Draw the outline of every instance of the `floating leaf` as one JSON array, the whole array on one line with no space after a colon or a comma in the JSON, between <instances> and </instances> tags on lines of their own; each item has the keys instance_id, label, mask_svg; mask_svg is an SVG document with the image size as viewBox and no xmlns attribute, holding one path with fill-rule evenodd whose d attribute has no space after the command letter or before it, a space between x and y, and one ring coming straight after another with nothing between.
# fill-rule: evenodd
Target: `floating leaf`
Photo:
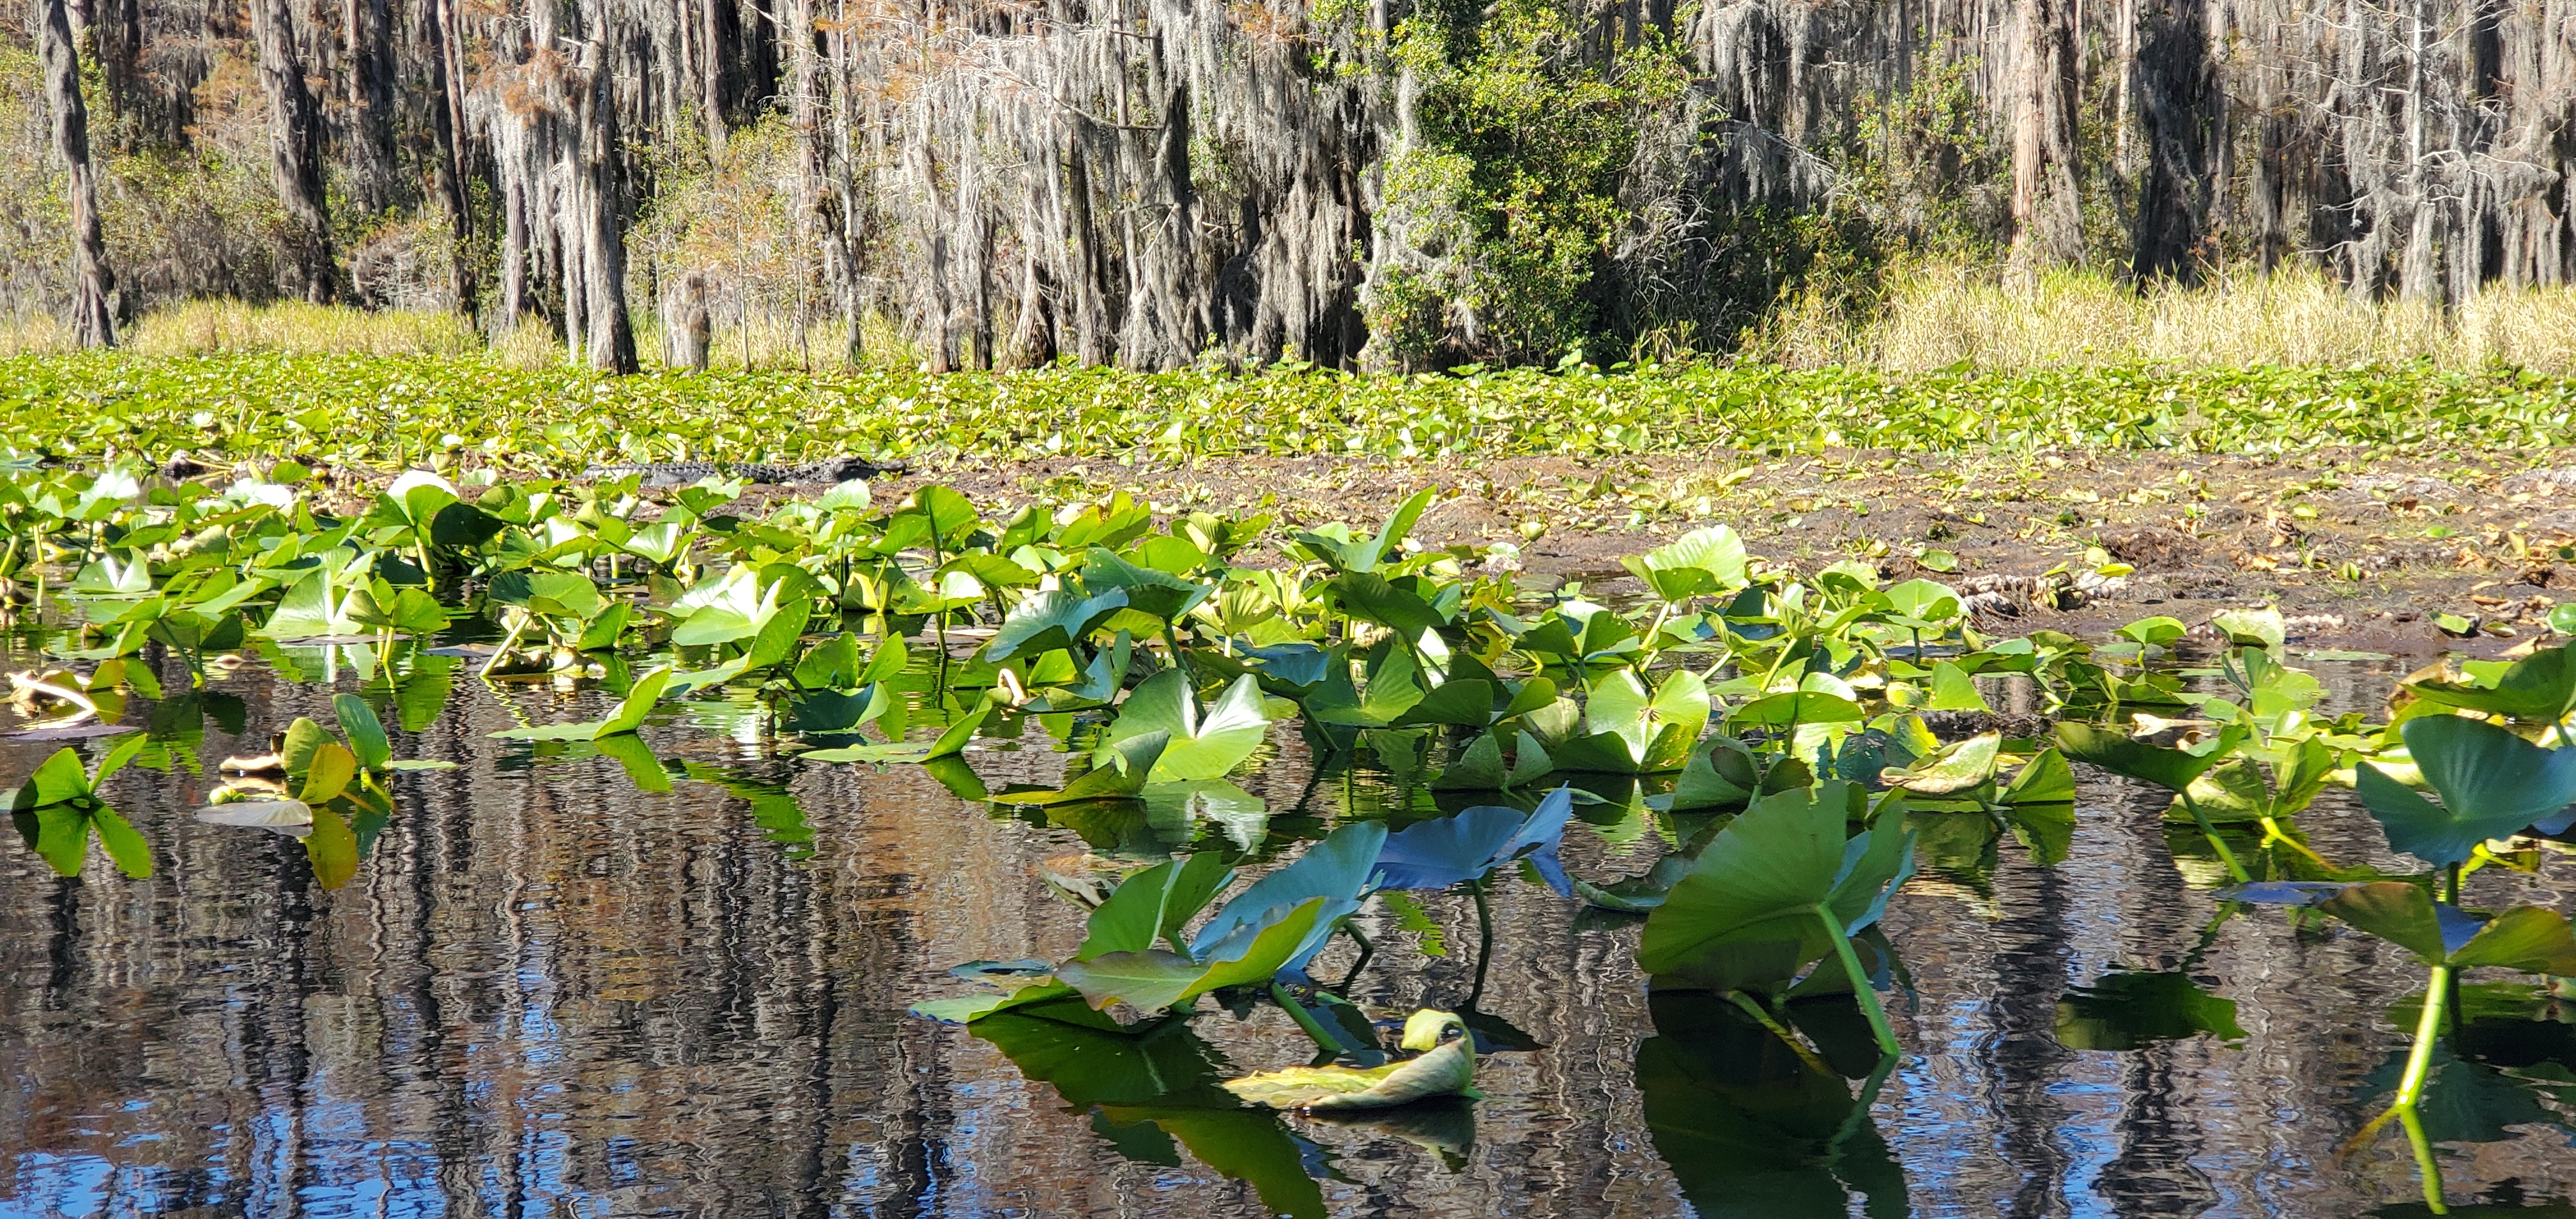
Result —
<instances>
[{"instance_id":1,"label":"floating leaf","mask_svg":"<svg viewBox=\"0 0 2576 1219\"><path fill-rule=\"evenodd\" d=\"M1557 857L1557 847L1572 813L1571 789L1561 787L1544 798L1535 811L1525 814L1514 808L1492 806L1471 808L1453 815L1417 822L1387 836L1377 859L1378 886L1389 890L1435 889L1479 879L1507 863L1526 858L1558 893L1571 896L1572 888Z\"/></svg>"},{"instance_id":2,"label":"floating leaf","mask_svg":"<svg viewBox=\"0 0 2576 1219\"><path fill-rule=\"evenodd\" d=\"M221 826L267 829L301 839L309 833L314 820L314 811L301 800L278 799L261 801L240 801L197 809L194 818L203 823Z\"/></svg>"},{"instance_id":3,"label":"floating leaf","mask_svg":"<svg viewBox=\"0 0 2576 1219\"><path fill-rule=\"evenodd\" d=\"M668 665L655 668L638 679L606 720L497 731L489 735L501 739L540 741L548 740L593 741L636 732L674 679L674 670Z\"/></svg>"},{"instance_id":4,"label":"floating leaf","mask_svg":"<svg viewBox=\"0 0 2576 1219\"><path fill-rule=\"evenodd\" d=\"M1258 749L1267 734L1268 722L1257 681L1249 675L1239 678L1202 714L1183 670L1168 668L1139 684L1122 705L1104 740L1109 745L1158 731L1168 739L1154 766L1153 781L1180 781L1221 778Z\"/></svg>"},{"instance_id":5,"label":"floating leaf","mask_svg":"<svg viewBox=\"0 0 2576 1219\"><path fill-rule=\"evenodd\" d=\"M1999 733L1987 732L1953 744L1907 768L1887 771L1881 777L1886 784L1920 795L1947 796L1992 783L1995 777L2001 740Z\"/></svg>"},{"instance_id":6,"label":"floating leaf","mask_svg":"<svg viewBox=\"0 0 2576 1219\"><path fill-rule=\"evenodd\" d=\"M2197 751L2151 746L2118 731L2065 720L2055 726L2056 741L2064 756L2175 791L2185 790L2191 782L2229 756L2246 737L2246 729L2231 725Z\"/></svg>"},{"instance_id":7,"label":"floating leaf","mask_svg":"<svg viewBox=\"0 0 2576 1219\"><path fill-rule=\"evenodd\" d=\"M1117 742L1105 749L1102 763L1059 789L995 794L990 798L999 803L1047 806L1093 800L1133 798L1142 792L1167 742L1167 734L1159 730Z\"/></svg>"},{"instance_id":8,"label":"floating leaf","mask_svg":"<svg viewBox=\"0 0 2576 1219\"><path fill-rule=\"evenodd\" d=\"M2385 830L2392 847L2439 866L2465 862L2477 846L2489 840L2513 835L2576 801L2576 749L2543 749L2493 724L2456 716L2438 715L2405 720L2399 731L2416 766L2443 801L2434 805L2375 765L2365 762L2356 768L2356 787L2366 805Z\"/></svg>"},{"instance_id":9,"label":"floating leaf","mask_svg":"<svg viewBox=\"0 0 2576 1219\"><path fill-rule=\"evenodd\" d=\"M1236 937L1223 943L1241 948L1239 952L1214 951L1204 964L1175 952L1153 950L1114 952L1061 965L1055 976L1078 990L1096 1011L1121 1001L1145 1014L1161 1011L1214 989L1267 981L1294 961L1324 916L1330 899L1318 896L1287 910L1248 937Z\"/></svg>"},{"instance_id":10,"label":"floating leaf","mask_svg":"<svg viewBox=\"0 0 2576 1219\"><path fill-rule=\"evenodd\" d=\"M1225 1081L1226 1090L1252 1104L1275 1109L1304 1109L1322 1112L1388 1108L1438 1096L1479 1096L1473 1086L1476 1057L1474 1042L1463 1019L1453 1013L1426 1009L1415 1012L1406 1023L1401 1046L1422 1053L1418 1058L1371 1068L1354 1068L1337 1066L1295 1067ZM1458 1038L1442 1045L1441 1036L1454 1028Z\"/></svg>"}]
</instances>

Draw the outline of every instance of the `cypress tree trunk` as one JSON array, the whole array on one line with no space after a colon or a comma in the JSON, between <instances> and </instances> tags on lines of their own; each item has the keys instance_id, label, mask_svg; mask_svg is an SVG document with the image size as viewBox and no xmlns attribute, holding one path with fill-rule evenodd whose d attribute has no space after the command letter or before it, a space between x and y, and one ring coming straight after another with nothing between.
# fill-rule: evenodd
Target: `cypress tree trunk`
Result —
<instances>
[{"instance_id":1,"label":"cypress tree trunk","mask_svg":"<svg viewBox=\"0 0 2576 1219\"><path fill-rule=\"evenodd\" d=\"M336 275L323 186L322 121L296 52L296 33L288 0L251 0L253 35L259 54L259 72L271 111L271 137L275 185L294 232L290 252L305 300L327 304L336 297Z\"/></svg>"},{"instance_id":2,"label":"cypress tree trunk","mask_svg":"<svg viewBox=\"0 0 2576 1219\"><path fill-rule=\"evenodd\" d=\"M618 375L635 374L639 366L625 295L623 157L610 58L613 44L605 0L583 0L585 33L576 110L579 146L576 166L583 184L579 196L582 246L578 281L567 275L567 298L577 290L584 299L582 316L587 325L589 363L594 369Z\"/></svg>"},{"instance_id":3,"label":"cypress tree trunk","mask_svg":"<svg viewBox=\"0 0 2576 1219\"><path fill-rule=\"evenodd\" d=\"M374 214L396 203L394 128L395 61L390 0L344 0L342 23L347 46L346 102L354 116L346 153L355 172L343 187L367 214Z\"/></svg>"},{"instance_id":4,"label":"cypress tree trunk","mask_svg":"<svg viewBox=\"0 0 2576 1219\"><path fill-rule=\"evenodd\" d=\"M104 247L90 154L86 108L79 89L79 66L64 0L41 0L38 32L55 148L66 164L74 251L72 327L77 340L83 347L108 347L116 342L108 297L114 281Z\"/></svg>"},{"instance_id":5,"label":"cypress tree trunk","mask_svg":"<svg viewBox=\"0 0 2576 1219\"><path fill-rule=\"evenodd\" d=\"M2071 0L2017 0L2012 198L2013 262L2021 269L2074 261L2081 257L2080 215L2075 172L2076 97L2074 41Z\"/></svg>"},{"instance_id":6,"label":"cypress tree trunk","mask_svg":"<svg viewBox=\"0 0 2576 1219\"><path fill-rule=\"evenodd\" d=\"M840 292L845 330L844 363L854 368L860 365L865 354L862 324L865 305L862 293L861 265L863 213L856 179L860 114L846 13L827 34L832 92L830 154L835 171L827 174L829 218L834 227L833 244L843 259L835 284Z\"/></svg>"},{"instance_id":7,"label":"cypress tree trunk","mask_svg":"<svg viewBox=\"0 0 2576 1219\"><path fill-rule=\"evenodd\" d=\"M89 42L105 86L106 102L111 114L132 122L148 108L150 97L139 66L142 44L142 11L144 0L98 0L90 13ZM111 148L118 144L115 136L108 137Z\"/></svg>"},{"instance_id":8,"label":"cypress tree trunk","mask_svg":"<svg viewBox=\"0 0 2576 1219\"><path fill-rule=\"evenodd\" d=\"M2169 275L2192 281L2216 255L2203 246L2222 180L2212 164L2218 141L2218 84L2207 37L2208 17L2204 0L2148 0L2153 6L2144 24L2136 81L2146 142L2147 168L2141 182L2133 226L2132 268L2140 277Z\"/></svg>"},{"instance_id":9,"label":"cypress tree trunk","mask_svg":"<svg viewBox=\"0 0 2576 1219\"><path fill-rule=\"evenodd\" d=\"M478 315L478 288L467 253L471 229L471 210L462 145L465 126L462 87L456 58L458 33L453 0L429 0L423 7L421 43L428 62L433 143L432 184L448 217L450 230L450 286L457 311L472 321Z\"/></svg>"},{"instance_id":10,"label":"cypress tree trunk","mask_svg":"<svg viewBox=\"0 0 2576 1219\"><path fill-rule=\"evenodd\" d=\"M698 0L699 34L700 103L710 156L720 155L724 149L727 130L724 115L725 58L727 46L718 0Z\"/></svg>"}]
</instances>

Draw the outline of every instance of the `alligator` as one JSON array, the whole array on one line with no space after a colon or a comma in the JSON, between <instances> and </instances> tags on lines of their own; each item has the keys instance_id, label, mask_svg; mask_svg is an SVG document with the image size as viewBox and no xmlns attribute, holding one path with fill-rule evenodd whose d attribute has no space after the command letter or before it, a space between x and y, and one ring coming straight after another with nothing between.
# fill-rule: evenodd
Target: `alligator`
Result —
<instances>
[{"instance_id":1,"label":"alligator","mask_svg":"<svg viewBox=\"0 0 2576 1219\"><path fill-rule=\"evenodd\" d=\"M717 461L692 461L657 463L594 464L584 471L584 479L608 479L640 474L642 486L669 487L692 484L710 476L737 478L753 483L774 485L833 484L860 479L869 479L906 472L910 467L900 462L843 456L810 463L794 465Z\"/></svg>"}]
</instances>

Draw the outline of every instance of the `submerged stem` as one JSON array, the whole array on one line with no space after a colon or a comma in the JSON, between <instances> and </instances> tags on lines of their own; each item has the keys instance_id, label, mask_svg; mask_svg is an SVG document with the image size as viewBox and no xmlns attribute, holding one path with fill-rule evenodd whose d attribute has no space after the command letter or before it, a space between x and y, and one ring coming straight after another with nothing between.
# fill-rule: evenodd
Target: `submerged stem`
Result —
<instances>
[{"instance_id":1,"label":"submerged stem","mask_svg":"<svg viewBox=\"0 0 2576 1219\"><path fill-rule=\"evenodd\" d=\"M1884 1054L1898 1056L1902 1051L1867 975L1861 966L1842 922L1826 905L1820 904L1810 909L1823 924L1853 988L1856 1001L1867 1019Z\"/></svg>"},{"instance_id":2,"label":"submerged stem","mask_svg":"<svg viewBox=\"0 0 2576 1219\"><path fill-rule=\"evenodd\" d=\"M1269 988L1270 996L1278 1006L1287 1012L1305 1034L1310 1037L1324 1054L1338 1058L1346 1048L1341 1040L1331 1035L1281 983L1274 979Z\"/></svg>"},{"instance_id":3,"label":"submerged stem","mask_svg":"<svg viewBox=\"0 0 2576 1219\"><path fill-rule=\"evenodd\" d=\"M1779 1021L1754 998L1739 989L1725 993L1727 998L1763 1027L1777 1037L1811 1069L1830 1074L1832 1070L1787 1027Z\"/></svg>"},{"instance_id":4,"label":"submerged stem","mask_svg":"<svg viewBox=\"0 0 2576 1219\"><path fill-rule=\"evenodd\" d=\"M2221 838L2213 825L2186 790L2176 792L2197 827L2219 856L2232 880L2240 884L2248 882L2250 877Z\"/></svg>"},{"instance_id":5,"label":"submerged stem","mask_svg":"<svg viewBox=\"0 0 2576 1219\"><path fill-rule=\"evenodd\" d=\"M2264 847L2277 841L2304 855L2323 867L2332 867L2325 859L2312 849L2287 834L2273 817L2265 816L2259 820L2265 831Z\"/></svg>"},{"instance_id":6,"label":"submerged stem","mask_svg":"<svg viewBox=\"0 0 2576 1219\"><path fill-rule=\"evenodd\" d=\"M1493 945L1493 932L1486 881L1480 879L1471 889L1480 927L1480 941L1477 967L1468 1006L1472 1008L1480 1001L1484 988Z\"/></svg>"},{"instance_id":7,"label":"submerged stem","mask_svg":"<svg viewBox=\"0 0 2576 1219\"><path fill-rule=\"evenodd\" d=\"M2438 1161L2418 1115L2411 1109L2399 1111L2399 1119L2407 1135L2417 1166L2427 1208L2432 1214L2441 1215L2448 1213L2443 1197L2444 1192Z\"/></svg>"}]
</instances>

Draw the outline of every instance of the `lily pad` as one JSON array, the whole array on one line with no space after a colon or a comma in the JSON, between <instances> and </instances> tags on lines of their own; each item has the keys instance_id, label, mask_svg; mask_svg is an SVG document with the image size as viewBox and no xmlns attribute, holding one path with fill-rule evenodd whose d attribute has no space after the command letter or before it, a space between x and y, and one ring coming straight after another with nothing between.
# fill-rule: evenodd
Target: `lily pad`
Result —
<instances>
[{"instance_id":1,"label":"lily pad","mask_svg":"<svg viewBox=\"0 0 2576 1219\"><path fill-rule=\"evenodd\" d=\"M1225 1089L1248 1102L1270 1108L1339 1111L1389 1108L1431 1098L1449 1096L1479 1097L1472 1083L1476 1062L1474 1042L1463 1019L1452 1013L1427 1009L1415 1012L1406 1023L1401 1046L1422 1056L1366 1069L1337 1066L1295 1067L1228 1080ZM1459 1036L1443 1045L1441 1037L1453 1029Z\"/></svg>"},{"instance_id":2,"label":"lily pad","mask_svg":"<svg viewBox=\"0 0 2576 1219\"><path fill-rule=\"evenodd\" d=\"M1647 922L1638 949L1639 964L1650 973L1663 974L1683 968L1709 949L1729 944L1784 942L1795 946L1797 961L1814 960L1834 949L1824 935L1821 911L1848 936L1875 921L1912 868L1911 836L1902 829L1902 802L1891 800L1872 827L1855 838L1844 833L1861 790L1845 781L1829 780L1814 787L1778 793L1755 803L1716 836Z\"/></svg>"},{"instance_id":3,"label":"lily pad","mask_svg":"<svg viewBox=\"0 0 2576 1219\"><path fill-rule=\"evenodd\" d=\"M1222 778L1249 757L1265 739L1269 723L1257 681L1249 675L1236 679L1203 713L1183 671L1174 667L1146 679L1129 694L1104 740L1111 745L1159 731L1167 740L1152 769L1152 781L1184 781Z\"/></svg>"},{"instance_id":4,"label":"lily pad","mask_svg":"<svg viewBox=\"0 0 2576 1219\"><path fill-rule=\"evenodd\" d=\"M990 798L998 803L1046 806L1098 800L1131 799L1142 793L1168 738L1164 732L1158 730L1117 742L1104 751L1104 761L1059 789L997 793Z\"/></svg>"},{"instance_id":5,"label":"lily pad","mask_svg":"<svg viewBox=\"0 0 2576 1219\"><path fill-rule=\"evenodd\" d=\"M2356 768L2356 789L2385 830L2392 847L2439 866L2465 862L2479 844L2517 833L2576 802L2576 748L2543 749L2494 724L2457 716L2437 715L2405 720L2399 731L2418 770L2443 801L2436 806L2376 765L2365 762Z\"/></svg>"},{"instance_id":6,"label":"lily pad","mask_svg":"<svg viewBox=\"0 0 2576 1219\"><path fill-rule=\"evenodd\" d=\"M1573 811L1571 789L1561 787L1541 801L1536 810L1526 814L1515 808L1492 806L1470 808L1454 815L1418 822L1387 836L1377 861L1378 887L1397 890L1442 888L1479 878L1516 859L1527 859L1552 888L1569 897L1573 891L1556 851Z\"/></svg>"}]
</instances>

